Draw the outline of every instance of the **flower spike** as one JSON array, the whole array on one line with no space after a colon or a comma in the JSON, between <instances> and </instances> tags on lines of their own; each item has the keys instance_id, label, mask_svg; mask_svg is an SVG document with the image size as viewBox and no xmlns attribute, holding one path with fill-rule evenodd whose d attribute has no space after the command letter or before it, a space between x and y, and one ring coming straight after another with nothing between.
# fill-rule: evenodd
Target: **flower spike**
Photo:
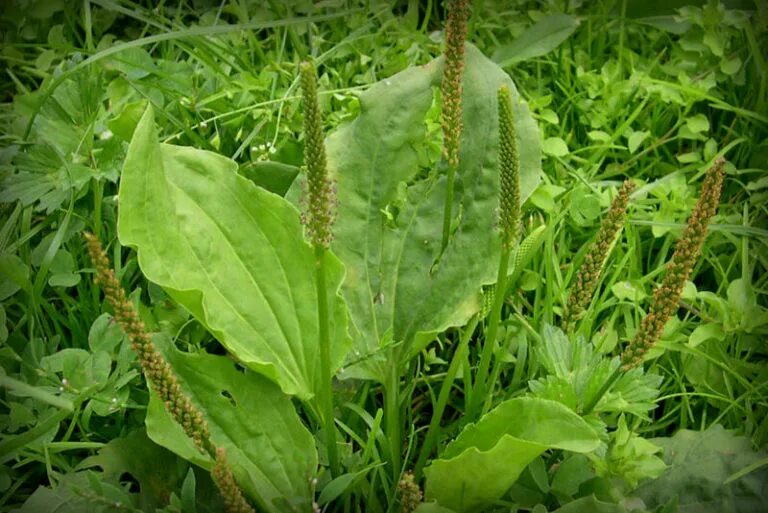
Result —
<instances>
[{"instance_id":1,"label":"flower spike","mask_svg":"<svg viewBox=\"0 0 768 513\"><path fill-rule=\"evenodd\" d=\"M666 273L660 287L655 291L654 298L648 313L643 319L635 335L621 357L624 370L641 365L644 356L660 338L667 321L677 311L682 290L698 258L706 236L710 220L716 213L720 199L724 175L725 160L720 156L707 171L702 187L701 194L685 227L681 236L678 240L671 260L667 265Z\"/></svg>"},{"instance_id":2,"label":"flower spike","mask_svg":"<svg viewBox=\"0 0 768 513\"><path fill-rule=\"evenodd\" d=\"M315 68L310 62L303 62L300 66L300 78L302 90L302 108L304 116L304 127L305 141L304 156L307 180L307 192L306 196L307 208L302 218L312 245L316 247L328 248L332 239L332 225L335 220L335 188L328 175L322 123L322 117L317 96L317 84Z\"/></svg>"},{"instance_id":3,"label":"flower spike","mask_svg":"<svg viewBox=\"0 0 768 513\"><path fill-rule=\"evenodd\" d=\"M569 331L588 306L593 296L609 253L619 233L623 226L630 194L634 188L634 184L627 179L622 185L613 201L607 214L603 220L599 229L595 240L587 251L584 261L576 274L575 281L564 310L562 321L562 327L565 332Z\"/></svg>"}]
</instances>

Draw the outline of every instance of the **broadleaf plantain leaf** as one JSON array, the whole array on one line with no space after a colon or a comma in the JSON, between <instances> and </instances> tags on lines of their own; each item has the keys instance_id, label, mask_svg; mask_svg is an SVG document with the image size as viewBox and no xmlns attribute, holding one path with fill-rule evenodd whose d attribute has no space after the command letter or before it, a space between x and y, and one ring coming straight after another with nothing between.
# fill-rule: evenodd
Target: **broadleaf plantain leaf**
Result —
<instances>
[{"instance_id":1,"label":"broadleaf plantain leaf","mask_svg":"<svg viewBox=\"0 0 768 513\"><path fill-rule=\"evenodd\" d=\"M422 348L414 339L431 340L416 334L441 331L452 326L462 325L480 306L479 293L481 285L495 281L500 245L496 225L499 183L497 161L498 146L497 89L505 83L512 92L521 159L521 196L524 201L536 187L541 174L538 130L526 105L522 103L509 76L472 46L467 44L463 104L463 132L455 192L453 232L447 248L441 253L441 236L446 176L437 172L437 165L423 163L423 148L428 145L426 118L442 73L442 58L421 67L411 68L378 83L360 96L360 116L331 135L327 142L329 166L337 181L339 210L332 249L344 263L348 272L342 289L359 335L355 348L364 360L346 374L382 380L391 358L364 358L368 355L382 354L381 347L389 337L393 343L406 345L399 355L406 359Z\"/></svg>"},{"instance_id":2,"label":"broadleaf plantain leaf","mask_svg":"<svg viewBox=\"0 0 768 513\"><path fill-rule=\"evenodd\" d=\"M150 105L136 128L125 162L119 196L118 232L122 243L137 248L140 267L147 278L163 287L173 299L186 308L218 338L239 360L278 383L284 391L306 400L315 393L319 371L319 349L313 250L303 239L298 211L284 199L256 186L238 174L236 162L211 152L159 143L155 130L153 112ZM336 293L329 302L331 309L332 362L335 370L340 366L350 345L345 303ZM327 257L329 295L338 290L344 274L343 266L332 254Z\"/></svg>"},{"instance_id":3,"label":"broadleaf plantain leaf","mask_svg":"<svg viewBox=\"0 0 768 513\"><path fill-rule=\"evenodd\" d=\"M507 400L485 415L475 424L470 424L446 448L438 460L434 461L424 470L427 478L425 496L426 501L435 500L442 506L449 507L459 513L479 511L500 497L511 487L528 464L547 449L554 448L577 452L588 452L597 448L600 442L596 433L583 419L563 405L553 401L534 398L516 398Z\"/></svg>"},{"instance_id":4,"label":"broadleaf plantain leaf","mask_svg":"<svg viewBox=\"0 0 768 513\"><path fill-rule=\"evenodd\" d=\"M174 348L167 336L157 334L153 340L173 369L184 392L203 413L208 423L213 443L225 449L228 460L238 482L248 496L259 503L262 510L274 513L310 511L312 501L311 478L315 477L318 461L313 437L302 423L291 402L275 384L253 372L241 372L231 359L215 355L182 353ZM152 392L146 420L147 434L152 440L182 457L205 468L211 468L211 460L197 450L180 425L174 421L156 394Z\"/></svg>"}]
</instances>

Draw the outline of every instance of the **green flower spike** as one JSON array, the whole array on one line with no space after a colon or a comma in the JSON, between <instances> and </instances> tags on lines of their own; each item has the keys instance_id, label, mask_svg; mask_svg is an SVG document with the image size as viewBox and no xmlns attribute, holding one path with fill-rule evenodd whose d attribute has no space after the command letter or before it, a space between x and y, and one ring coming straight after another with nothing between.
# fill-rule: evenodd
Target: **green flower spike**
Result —
<instances>
[{"instance_id":1,"label":"green flower spike","mask_svg":"<svg viewBox=\"0 0 768 513\"><path fill-rule=\"evenodd\" d=\"M630 194L634 188L634 184L627 180L623 184L612 202L609 210L602 222L595 240L587 251L584 261L578 271L564 310L562 321L562 327L565 332L569 331L580 317L591 301L610 252L623 226Z\"/></svg>"},{"instance_id":2,"label":"green flower spike","mask_svg":"<svg viewBox=\"0 0 768 513\"><path fill-rule=\"evenodd\" d=\"M624 370L641 365L645 355L660 338L667 320L678 310L680 296L685 285L698 258L707 233L709 221L715 214L719 203L724 176L724 158L718 157L707 172L702 187L701 194L684 230L677 243L671 260L667 265L666 273L660 287L656 290L649 312L643 319L635 335L621 357Z\"/></svg>"},{"instance_id":3,"label":"green flower spike","mask_svg":"<svg viewBox=\"0 0 768 513\"><path fill-rule=\"evenodd\" d=\"M402 508L401 513L410 513L416 510L422 502L423 496L421 490L415 480L414 474L411 472L406 472L398 483L398 486Z\"/></svg>"},{"instance_id":4,"label":"green flower spike","mask_svg":"<svg viewBox=\"0 0 768 513\"><path fill-rule=\"evenodd\" d=\"M335 219L335 191L334 186L328 176L321 112L318 104L316 74L314 66L308 62L303 62L300 66L300 76L302 91L302 109L304 116L304 132L305 138L304 157L306 169L307 184L306 197L307 208L302 218L312 245L316 247L328 248L332 239L332 226Z\"/></svg>"},{"instance_id":5,"label":"green flower spike","mask_svg":"<svg viewBox=\"0 0 768 513\"><path fill-rule=\"evenodd\" d=\"M521 215L519 175L520 161L515 128L512 101L508 86L502 86L498 91L500 146L499 164L500 168L500 206L499 219L503 243L508 250L517 242L520 229L520 219Z\"/></svg>"}]
</instances>

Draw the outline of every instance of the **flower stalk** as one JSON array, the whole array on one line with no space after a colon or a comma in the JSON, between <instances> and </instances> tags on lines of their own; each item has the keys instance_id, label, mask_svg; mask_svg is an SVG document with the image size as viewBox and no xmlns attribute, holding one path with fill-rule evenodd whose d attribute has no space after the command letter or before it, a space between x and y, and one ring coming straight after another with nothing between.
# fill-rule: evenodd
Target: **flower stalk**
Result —
<instances>
[{"instance_id":1,"label":"flower stalk","mask_svg":"<svg viewBox=\"0 0 768 513\"><path fill-rule=\"evenodd\" d=\"M445 47L444 51L445 61L441 85L442 109L441 123L444 137L443 148L443 156L447 164L447 188L444 212L442 239L442 250L446 248L450 234L450 230L454 192L455 176L459 163L459 152L462 127L462 102L464 63L464 49L467 30L467 23L470 15L469 0L450 0L448 4L448 15L445 31Z\"/></svg>"},{"instance_id":2,"label":"flower stalk","mask_svg":"<svg viewBox=\"0 0 768 513\"><path fill-rule=\"evenodd\" d=\"M659 339L668 320L677 311L682 290L691 273L700 253L707 234L709 222L716 213L720 199L724 175L725 160L719 156L706 173L700 196L681 236L677 241L673 255L667 267L661 286L656 291L648 313L643 319L635 335L621 356L622 367L625 371L642 364L645 355Z\"/></svg>"},{"instance_id":3,"label":"flower stalk","mask_svg":"<svg viewBox=\"0 0 768 513\"><path fill-rule=\"evenodd\" d=\"M468 413L471 419L475 417L482 401L484 410L489 409L491 401L487 383L491 361L495 348L502 307L506 296L507 275L511 252L519 237L521 212L519 182L520 165L512 102L509 88L503 84L498 91L499 131L500 145L499 149L500 189L499 224L500 225L501 249L495 292L490 312L471 402Z\"/></svg>"},{"instance_id":4,"label":"flower stalk","mask_svg":"<svg viewBox=\"0 0 768 513\"><path fill-rule=\"evenodd\" d=\"M604 218L599 229L595 240L588 249L584 261L577 272L576 277L565 307L561 323L562 328L567 334L581 317L591 301L610 252L624 224L629 197L634 188L634 184L627 179L622 185L613 201L607 214Z\"/></svg>"},{"instance_id":5,"label":"flower stalk","mask_svg":"<svg viewBox=\"0 0 768 513\"><path fill-rule=\"evenodd\" d=\"M302 90L302 108L304 116L304 132L305 138L304 155L307 185L306 196L306 211L302 218L309 238L314 250L316 269L316 283L318 324L319 328L320 376L318 391L318 401L320 406L331 473L335 477L341 473L336 442L335 421L332 390L333 370L331 369L329 312L326 276L326 254L332 239L332 225L335 219L335 191L328 174L321 113L318 101L316 70L310 62L303 62L300 67L300 78Z\"/></svg>"},{"instance_id":6,"label":"flower stalk","mask_svg":"<svg viewBox=\"0 0 768 513\"><path fill-rule=\"evenodd\" d=\"M110 265L109 259L103 249L100 241L94 234L84 233L88 252L96 270L95 283L103 288L107 302L112 306L114 318L126 334L133 350L136 352L141 367L152 388L161 400L168 411L201 453L210 455L216 461L211 473L224 500L228 513L250 513L254 511L245 499L224 456L224 450L216 447L210 438L210 432L205 418L182 390L170 365L157 350L137 312L121 285Z\"/></svg>"}]
</instances>

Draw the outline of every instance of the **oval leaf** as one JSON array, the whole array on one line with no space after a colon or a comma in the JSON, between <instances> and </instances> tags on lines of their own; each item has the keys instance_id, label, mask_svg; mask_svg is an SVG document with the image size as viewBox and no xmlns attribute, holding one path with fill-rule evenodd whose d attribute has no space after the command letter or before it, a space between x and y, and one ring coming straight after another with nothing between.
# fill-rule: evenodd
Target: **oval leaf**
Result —
<instances>
[{"instance_id":1,"label":"oval leaf","mask_svg":"<svg viewBox=\"0 0 768 513\"><path fill-rule=\"evenodd\" d=\"M226 450L227 458L238 482L249 497L257 501L263 510L275 513L309 511L312 501L311 478L316 475L317 457L313 437L301 422L292 404L276 385L253 372L240 372L231 359L215 355L182 353L174 348L166 335L155 335L152 340L172 367L184 392L203 413L208 423L212 441ZM152 392L146 419L147 433L152 440L186 459L210 470L213 461L199 452L166 410L160 399Z\"/></svg>"},{"instance_id":2,"label":"oval leaf","mask_svg":"<svg viewBox=\"0 0 768 513\"><path fill-rule=\"evenodd\" d=\"M378 83L360 95L360 116L328 137L328 163L337 181L339 209L332 248L348 269L343 291L354 323L359 332L357 350L363 357L376 352L387 339L406 345L401 354L407 358L432 338L419 336L422 343L413 342L418 333L439 331L464 323L480 307L479 288L496 280L495 264L500 250L496 211L499 204L497 88L506 83L512 94L521 160L521 198L525 201L540 181L541 163L538 130L526 104L522 103L509 76L472 46L467 44L463 104L463 131L454 205L454 229L446 250L440 253L446 177L435 169L424 169L419 150L429 145L426 120L442 73L442 58L421 67L411 68ZM385 358L375 363L371 357L361 366L349 368L348 375L381 379L391 363Z\"/></svg>"},{"instance_id":3,"label":"oval leaf","mask_svg":"<svg viewBox=\"0 0 768 513\"><path fill-rule=\"evenodd\" d=\"M425 500L433 500L460 513L478 511L500 497L511 487L528 464L547 449L554 448L577 452L588 452L597 448L600 442L596 433L583 419L562 404L548 400L532 398L516 398L505 401L474 424L467 426L454 441L447 446L441 457L424 470L427 478Z\"/></svg>"},{"instance_id":4,"label":"oval leaf","mask_svg":"<svg viewBox=\"0 0 768 513\"><path fill-rule=\"evenodd\" d=\"M298 211L284 199L256 186L238 174L236 162L211 152L159 143L155 132L153 111L150 105L136 128L125 162L119 196L118 232L122 243L137 248L140 267L148 279L158 284L208 328L239 360L278 383L285 392L307 400L313 395L319 370L319 357L314 255L311 247L304 242ZM337 293L332 299L331 339L334 369L341 365L350 343L346 330L346 307ZM343 277L343 266L332 254L327 257L329 289L338 290Z\"/></svg>"}]
</instances>

